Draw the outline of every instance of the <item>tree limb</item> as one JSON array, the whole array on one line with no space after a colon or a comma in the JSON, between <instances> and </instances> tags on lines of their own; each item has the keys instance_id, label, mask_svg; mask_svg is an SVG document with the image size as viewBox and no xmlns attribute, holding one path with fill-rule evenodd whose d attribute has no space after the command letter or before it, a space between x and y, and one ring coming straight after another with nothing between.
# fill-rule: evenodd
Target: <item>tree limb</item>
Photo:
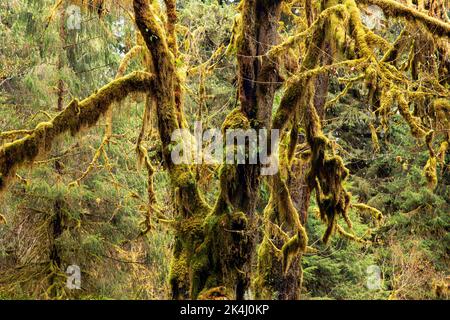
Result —
<instances>
[{"instance_id":1,"label":"tree limb","mask_svg":"<svg viewBox=\"0 0 450 320\"><path fill-rule=\"evenodd\" d=\"M450 24L442 21L438 19L434 18L411 7L406 6L400 3L393 0L357 0L357 3L360 3L370 5L376 5L383 9L383 10L388 16L405 18L406 20L413 21L419 21L425 25L425 26L431 33L448 37L450 37Z\"/></svg>"},{"instance_id":2,"label":"tree limb","mask_svg":"<svg viewBox=\"0 0 450 320\"><path fill-rule=\"evenodd\" d=\"M81 130L81 129L91 127L96 124L100 117L106 113L114 102L118 102L126 98L129 93L136 92L147 92L149 87L153 86L153 75L143 72L135 72L127 76L114 80L87 98L80 102L74 100L60 113L50 121L41 123L28 135L23 138L4 145L0 147L0 192L6 188L8 182L14 175L17 168L35 160L39 155L48 151L56 138L62 134L69 131L73 136Z\"/></svg>"}]
</instances>

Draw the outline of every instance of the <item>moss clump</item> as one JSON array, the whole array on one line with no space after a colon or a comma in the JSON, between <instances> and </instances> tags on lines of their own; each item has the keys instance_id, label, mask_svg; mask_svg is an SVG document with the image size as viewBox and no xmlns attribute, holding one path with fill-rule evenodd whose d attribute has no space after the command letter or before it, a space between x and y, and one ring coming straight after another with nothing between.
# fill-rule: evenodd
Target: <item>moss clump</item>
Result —
<instances>
[{"instance_id":1,"label":"moss clump","mask_svg":"<svg viewBox=\"0 0 450 320\"><path fill-rule=\"evenodd\" d=\"M446 99L440 98L442 99L436 99L433 103L432 105L434 109L435 115L435 120L438 125L444 130L450 127L450 99ZM450 140L450 133L447 133L447 139Z\"/></svg>"},{"instance_id":2,"label":"moss clump","mask_svg":"<svg viewBox=\"0 0 450 320\"><path fill-rule=\"evenodd\" d=\"M245 284L246 275L245 262L249 261L252 248L251 244L253 235L248 233L249 225L249 220L246 214L241 211L230 212L228 206L224 204L219 200L215 208L211 213L204 221L203 225L204 239L195 251L192 260L191 289L191 296L193 299L210 297L212 293L217 294L217 288L222 287L226 288L220 290L223 294L216 297L234 299L240 297L240 292L236 285L240 286Z\"/></svg>"},{"instance_id":3,"label":"moss clump","mask_svg":"<svg viewBox=\"0 0 450 320\"><path fill-rule=\"evenodd\" d=\"M253 282L253 285L255 289L255 299L272 299L277 286L277 281L281 278L277 271L282 269L282 256L281 252L271 241L268 236L265 236L258 249L257 257L258 261L257 271L256 276Z\"/></svg>"},{"instance_id":4,"label":"moss clump","mask_svg":"<svg viewBox=\"0 0 450 320\"><path fill-rule=\"evenodd\" d=\"M226 287L222 286L218 287L215 287L208 290L205 290L200 293L198 297L199 300L228 300L229 294L227 291Z\"/></svg>"},{"instance_id":5,"label":"moss clump","mask_svg":"<svg viewBox=\"0 0 450 320\"><path fill-rule=\"evenodd\" d=\"M193 287L197 284L199 275L203 273L207 266L208 261L207 256L203 254L203 248L201 244L204 237L203 220L203 216L196 216L186 217L180 216L177 220L175 224L176 235L174 251L174 256L171 264L169 281L174 299L181 299L196 298L193 294Z\"/></svg>"},{"instance_id":6,"label":"moss clump","mask_svg":"<svg viewBox=\"0 0 450 320\"><path fill-rule=\"evenodd\" d=\"M445 157L446 153L449 148L449 142L447 141L443 141L440 146L437 155L437 157L440 163L443 164L445 163Z\"/></svg>"},{"instance_id":7,"label":"moss clump","mask_svg":"<svg viewBox=\"0 0 450 320\"><path fill-rule=\"evenodd\" d=\"M171 287L173 299L180 299L189 297L189 269L188 264L187 255L186 251L181 250L181 245L177 239L175 246L180 248L176 250L173 258L171 263L169 277L169 283Z\"/></svg>"},{"instance_id":8,"label":"moss clump","mask_svg":"<svg viewBox=\"0 0 450 320\"><path fill-rule=\"evenodd\" d=\"M381 211L375 208L365 204L359 203L355 204L352 204L352 207L357 209L358 210L363 213L367 213L371 215L375 220L378 224L383 219L383 215Z\"/></svg>"},{"instance_id":9,"label":"moss clump","mask_svg":"<svg viewBox=\"0 0 450 320\"><path fill-rule=\"evenodd\" d=\"M428 187L432 190L434 190L437 186L438 181L437 176L437 158L435 157L430 157L427 162L424 168L423 172L426 179L428 183Z\"/></svg>"},{"instance_id":10,"label":"moss clump","mask_svg":"<svg viewBox=\"0 0 450 320\"><path fill-rule=\"evenodd\" d=\"M285 275L288 271L294 257L301 253L306 252L307 243L308 239L305 229L302 227L295 236L290 239L289 241L284 244L282 248L283 264L283 271Z\"/></svg>"},{"instance_id":11,"label":"moss clump","mask_svg":"<svg viewBox=\"0 0 450 320\"><path fill-rule=\"evenodd\" d=\"M378 137L376 128L375 128L373 124L369 124L369 130L370 128L372 142L373 150L376 154L377 153L380 151L380 146Z\"/></svg>"},{"instance_id":12,"label":"moss clump","mask_svg":"<svg viewBox=\"0 0 450 320\"><path fill-rule=\"evenodd\" d=\"M197 239L202 239L203 231L203 225L202 227L203 222L201 218L197 217L192 217L188 218L181 219L176 223L176 227L177 233L178 235L182 236L183 239L187 239L190 238L194 240Z\"/></svg>"}]
</instances>

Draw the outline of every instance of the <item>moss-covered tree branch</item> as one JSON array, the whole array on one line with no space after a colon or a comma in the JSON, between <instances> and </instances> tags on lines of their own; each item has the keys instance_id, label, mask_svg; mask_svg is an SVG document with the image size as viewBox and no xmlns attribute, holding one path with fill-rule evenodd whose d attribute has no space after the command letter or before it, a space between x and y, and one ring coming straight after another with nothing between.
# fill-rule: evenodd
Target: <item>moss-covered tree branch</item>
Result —
<instances>
[{"instance_id":1,"label":"moss-covered tree branch","mask_svg":"<svg viewBox=\"0 0 450 320\"><path fill-rule=\"evenodd\" d=\"M173 143L171 139L172 133L184 126L183 121L182 101L178 97L180 80L177 76L174 55L170 48L167 37L156 15L154 7L144 0L133 1L136 23L150 53L151 59L149 68L153 70L155 74L154 86L148 89L154 93L159 134L162 144L162 152L165 166L171 178L171 184L174 189L177 213L175 239L174 256L171 266L169 278L173 299L180 299L194 297L191 291L192 284L192 270L198 264L193 260L194 252L203 237L202 225L204 217L211 211L199 190L192 171L188 165L176 165L172 162L171 153ZM175 8L170 8L168 14L174 14ZM177 45L172 43L172 47Z\"/></svg>"},{"instance_id":2,"label":"moss-covered tree branch","mask_svg":"<svg viewBox=\"0 0 450 320\"><path fill-rule=\"evenodd\" d=\"M376 5L383 9L385 13L389 16L394 17L401 17L409 21L418 21L425 25L430 32L434 34L443 36L450 37L450 24L440 20L432 17L413 8L404 5L394 0L357 0L356 2L360 4Z\"/></svg>"},{"instance_id":3,"label":"moss-covered tree branch","mask_svg":"<svg viewBox=\"0 0 450 320\"><path fill-rule=\"evenodd\" d=\"M48 122L41 123L29 134L23 138L4 145L0 147L0 191L4 190L8 182L14 175L17 168L33 161L40 155L49 150L57 137L66 132L69 132L74 135L84 128L91 127L96 124L100 117L106 113L114 102L119 102L126 98L130 93L147 91L149 87L153 85L153 76L144 72L135 72L127 76L117 79L106 85L89 97L81 101L74 100L61 112L54 118Z\"/></svg>"}]
</instances>

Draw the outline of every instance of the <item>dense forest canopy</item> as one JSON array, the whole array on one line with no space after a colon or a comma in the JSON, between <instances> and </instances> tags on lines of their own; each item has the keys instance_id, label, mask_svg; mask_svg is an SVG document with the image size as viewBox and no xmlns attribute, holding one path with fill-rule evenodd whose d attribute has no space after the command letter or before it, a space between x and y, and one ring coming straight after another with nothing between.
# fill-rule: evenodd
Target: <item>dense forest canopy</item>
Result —
<instances>
[{"instance_id":1,"label":"dense forest canopy","mask_svg":"<svg viewBox=\"0 0 450 320\"><path fill-rule=\"evenodd\" d=\"M0 245L0 299L401 299L447 299L449 282L450 144L450 11L448 0L127 0L16 0L0 2ZM229 145L230 132L239 136Z\"/></svg>"}]
</instances>

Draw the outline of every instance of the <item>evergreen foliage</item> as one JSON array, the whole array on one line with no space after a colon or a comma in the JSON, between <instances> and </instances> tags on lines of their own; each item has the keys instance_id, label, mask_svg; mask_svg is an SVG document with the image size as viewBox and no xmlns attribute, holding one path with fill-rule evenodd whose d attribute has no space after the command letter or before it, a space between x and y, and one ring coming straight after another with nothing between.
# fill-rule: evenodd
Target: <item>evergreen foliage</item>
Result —
<instances>
[{"instance_id":1,"label":"evergreen foliage","mask_svg":"<svg viewBox=\"0 0 450 320\"><path fill-rule=\"evenodd\" d=\"M137 0L131 1L21 0L0 2L0 252L0 299L448 299L449 274L450 152L450 23L448 1L346 0L239 0ZM258 165L173 164L170 157L174 146L170 133L183 127L193 131L195 121L201 121L204 129L280 129L279 173L264 178ZM74 290L67 286L69 265L81 267L81 290ZM367 284L373 267L380 268L380 286L374 289ZM79 9L79 28L68 25L72 7Z\"/></svg>"}]
</instances>

